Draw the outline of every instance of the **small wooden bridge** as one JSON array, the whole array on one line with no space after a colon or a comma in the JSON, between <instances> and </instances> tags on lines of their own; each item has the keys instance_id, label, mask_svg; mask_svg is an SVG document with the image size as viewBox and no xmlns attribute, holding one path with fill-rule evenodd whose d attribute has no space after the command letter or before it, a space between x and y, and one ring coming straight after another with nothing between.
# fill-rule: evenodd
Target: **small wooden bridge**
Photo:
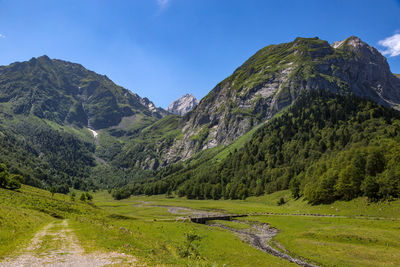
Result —
<instances>
[{"instance_id":1,"label":"small wooden bridge","mask_svg":"<svg viewBox=\"0 0 400 267\"><path fill-rule=\"evenodd\" d=\"M207 221L216 220L227 220L229 221L233 219L231 218L246 217L249 215L245 214L230 214L228 215L214 215L210 216L194 217L189 217L190 220L195 223L205 224Z\"/></svg>"}]
</instances>

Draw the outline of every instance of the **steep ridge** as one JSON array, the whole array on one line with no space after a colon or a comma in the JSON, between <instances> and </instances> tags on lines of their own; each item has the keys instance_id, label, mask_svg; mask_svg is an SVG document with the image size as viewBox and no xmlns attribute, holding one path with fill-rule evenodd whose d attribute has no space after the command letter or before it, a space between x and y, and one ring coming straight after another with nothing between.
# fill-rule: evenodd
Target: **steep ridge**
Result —
<instances>
[{"instance_id":1,"label":"steep ridge","mask_svg":"<svg viewBox=\"0 0 400 267\"><path fill-rule=\"evenodd\" d=\"M187 159L202 150L222 145L228 145L255 126L269 119L275 114L291 104L303 90L327 90L334 93L351 93L361 97L370 99L382 105L399 109L400 97L400 79L393 75L385 58L374 48L361 41L359 38L352 36L343 41L332 44L317 38L298 38L292 42L276 45L270 45L260 50L240 67L230 76L216 86L207 96L203 98L195 109L184 116L182 124L182 137L176 140L167 152L166 162L173 162L180 159Z\"/></svg>"},{"instance_id":2,"label":"steep ridge","mask_svg":"<svg viewBox=\"0 0 400 267\"><path fill-rule=\"evenodd\" d=\"M147 98L142 98L128 90L118 86L105 76L97 74L86 69L81 65L65 61L50 58L45 55L25 62L19 62L0 67L0 103L9 103L14 114L34 115L40 118L50 120L60 124L72 124L82 127L88 127L95 130L105 128L119 124L123 117L134 116L138 114L149 117L160 118L167 114L164 110L157 108Z\"/></svg>"},{"instance_id":3,"label":"steep ridge","mask_svg":"<svg viewBox=\"0 0 400 267\"><path fill-rule=\"evenodd\" d=\"M361 196L366 196L371 200L399 198L400 194L400 116L399 112L353 95L339 95L323 90L303 91L289 108L263 125L243 144L227 152L222 158L220 153L210 157L204 156L198 159L172 165L156 174L153 179L127 186L115 192L115 196L120 198L135 194L161 194L175 191L179 196L201 199L243 199L249 196L260 195L290 188L295 198L303 197L313 204L330 203L338 199L348 200Z\"/></svg>"},{"instance_id":4,"label":"steep ridge","mask_svg":"<svg viewBox=\"0 0 400 267\"><path fill-rule=\"evenodd\" d=\"M147 131L139 131L118 133L116 129L111 133L116 136L129 135L128 145L121 148L120 153L113 158L116 165L122 168L131 168L156 169L167 166L172 163L188 159L200 152L215 147L228 145L256 126L266 122L276 114L295 101L299 94L305 90L327 90L331 92L340 94L351 93L361 97L370 99L385 106L399 108L400 98L400 79L391 73L385 58L374 48L369 46L356 37L351 37L341 42L337 42L331 45L327 42L316 38L299 38L289 43L268 46L260 50L240 67L229 77L216 86L196 107L181 118L169 118L153 127L149 126ZM157 129L155 136L151 129Z\"/></svg>"},{"instance_id":5,"label":"steep ridge","mask_svg":"<svg viewBox=\"0 0 400 267\"><path fill-rule=\"evenodd\" d=\"M124 170L115 179L113 174L104 179L104 172L115 173L113 166L108 165L109 156L120 153L120 147L113 145L117 142L122 147L128 138L119 138L132 129L139 131L168 114L165 110L155 107L153 103L146 98L142 98L128 90L118 86L105 76L94 73L77 64L44 56L24 62L18 62L5 66L0 66L0 141L3 145L0 161L15 173L19 173L24 176L27 184L47 188L54 186L58 192L67 192L68 188L85 189L117 183L126 178ZM99 174L99 165L105 165ZM114 133L117 137L110 136Z\"/></svg>"}]
</instances>

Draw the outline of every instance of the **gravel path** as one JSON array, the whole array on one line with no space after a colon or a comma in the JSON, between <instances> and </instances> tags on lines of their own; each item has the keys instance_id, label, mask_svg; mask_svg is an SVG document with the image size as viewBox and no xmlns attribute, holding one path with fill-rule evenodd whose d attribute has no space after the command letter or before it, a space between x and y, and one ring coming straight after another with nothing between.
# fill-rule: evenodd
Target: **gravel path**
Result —
<instances>
[{"instance_id":1,"label":"gravel path","mask_svg":"<svg viewBox=\"0 0 400 267\"><path fill-rule=\"evenodd\" d=\"M67 220L51 223L36 234L27 247L15 254L16 256L7 258L2 262L0 262L0 267L35 266L69 266L83 267L90 266L131 266L135 265L136 259L129 255L114 252L110 253L97 252L86 254L80 244L73 231L69 228Z\"/></svg>"}]
</instances>

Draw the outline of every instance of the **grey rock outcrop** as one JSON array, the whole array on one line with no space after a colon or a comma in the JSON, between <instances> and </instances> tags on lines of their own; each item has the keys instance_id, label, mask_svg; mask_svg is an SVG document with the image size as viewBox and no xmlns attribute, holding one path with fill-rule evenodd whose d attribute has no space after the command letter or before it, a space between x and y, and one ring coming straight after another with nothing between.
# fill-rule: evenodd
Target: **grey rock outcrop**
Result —
<instances>
[{"instance_id":1,"label":"grey rock outcrop","mask_svg":"<svg viewBox=\"0 0 400 267\"><path fill-rule=\"evenodd\" d=\"M190 111L195 107L198 105L198 100L191 94L185 94L183 96L171 103L167 109L167 111L173 114L182 116L189 112Z\"/></svg>"},{"instance_id":2,"label":"grey rock outcrop","mask_svg":"<svg viewBox=\"0 0 400 267\"><path fill-rule=\"evenodd\" d=\"M244 134L255 126L268 120L275 114L293 103L303 90L328 90L335 93L352 93L358 96L369 99L388 107L399 109L400 99L400 79L391 73L390 69L385 57L381 55L379 51L365 43L357 37L352 36L343 41L331 44L317 38L298 38L293 42L277 45L271 45L260 50L240 67L229 77L217 85L207 96L202 99L196 109L184 116L182 126L183 137L175 140L167 153L167 162L172 162L182 159L187 159L199 151L221 145L228 145Z\"/></svg>"}]
</instances>

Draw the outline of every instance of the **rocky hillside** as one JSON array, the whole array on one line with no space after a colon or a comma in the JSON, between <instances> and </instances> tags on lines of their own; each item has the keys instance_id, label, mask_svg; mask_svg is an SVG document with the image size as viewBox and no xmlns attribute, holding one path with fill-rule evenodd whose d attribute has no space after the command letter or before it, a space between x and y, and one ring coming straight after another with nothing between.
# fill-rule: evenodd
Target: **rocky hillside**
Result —
<instances>
[{"instance_id":1,"label":"rocky hillside","mask_svg":"<svg viewBox=\"0 0 400 267\"><path fill-rule=\"evenodd\" d=\"M194 107L198 105L198 100L191 94L186 94L183 96L171 103L167 109L167 111L173 114L182 116L191 111Z\"/></svg>"},{"instance_id":2,"label":"rocky hillside","mask_svg":"<svg viewBox=\"0 0 400 267\"><path fill-rule=\"evenodd\" d=\"M82 189L94 188L108 184L123 184L134 175L139 175L136 170L128 177L124 171L115 169L111 162L130 138L124 135L133 135L168 114L165 110L155 107L153 103L146 98L142 98L128 90L115 84L105 76L94 73L77 64L42 56L25 62L19 62L0 67L0 140L1 146L0 161L15 173L22 174L28 184L45 188L55 186L58 192L67 192L70 187Z\"/></svg>"},{"instance_id":3,"label":"rocky hillside","mask_svg":"<svg viewBox=\"0 0 400 267\"><path fill-rule=\"evenodd\" d=\"M256 196L290 188L294 198L303 197L312 204L329 203L339 200L350 200L364 195L373 201L384 199L395 199L400 197L400 113L371 101L360 98L354 95L340 95L322 90L303 91L291 106L280 114L261 126L244 140L241 138L230 146L220 151L210 150L190 160L174 164L158 172L153 179L131 185L120 190L120 196L132 194L161 194L174 191L180 196L186 196L190 198L205 199L243 199L249 196Z\"/></svg>"},{"instance_id":4,"label":"rocky hillside","mask_svg":"<svg viewBox=\"0 0 400 267\"><path fill-rule=\"evenodd\" d=\"M174 141L166 155L168 162L189 158L199 151L221 145L228 145L255 126L269 119L275 114L291 104L303 90L318 90L325 89L331 92L344 94L349 93L372 100L382 105L399 109L400 97L400 79L391 73L386 58L375 49L356 37L352 36L343 41L336 42L331 45L326 41L315 38L298 38L292 42L276 45L267 46L259 51L241 66L230 76L216 86L199 104L195 109L184 116L182 126L183 135Z\"/></svg>"},{"instance_id":5,"label":"rocky hillside","mask_svg":"<svg viewBox=\"0 0 400 267\"><path fill-rule=\"evenodd\" d=\"M9 103L12 113L17 114L34 115L40 118L50 120L62 124L72 124L97 129L105 128L119 124L124 117L140 116L160 118L166 114L164 110L157 108L147 98L142 98L128 90L116 85L106 76L100 75L86 69L81 65L60 60L52 59L46 56L38 57L25 62L17 62L10 65L0 67L0 103Z\"/></svg>"}]
</instances>

